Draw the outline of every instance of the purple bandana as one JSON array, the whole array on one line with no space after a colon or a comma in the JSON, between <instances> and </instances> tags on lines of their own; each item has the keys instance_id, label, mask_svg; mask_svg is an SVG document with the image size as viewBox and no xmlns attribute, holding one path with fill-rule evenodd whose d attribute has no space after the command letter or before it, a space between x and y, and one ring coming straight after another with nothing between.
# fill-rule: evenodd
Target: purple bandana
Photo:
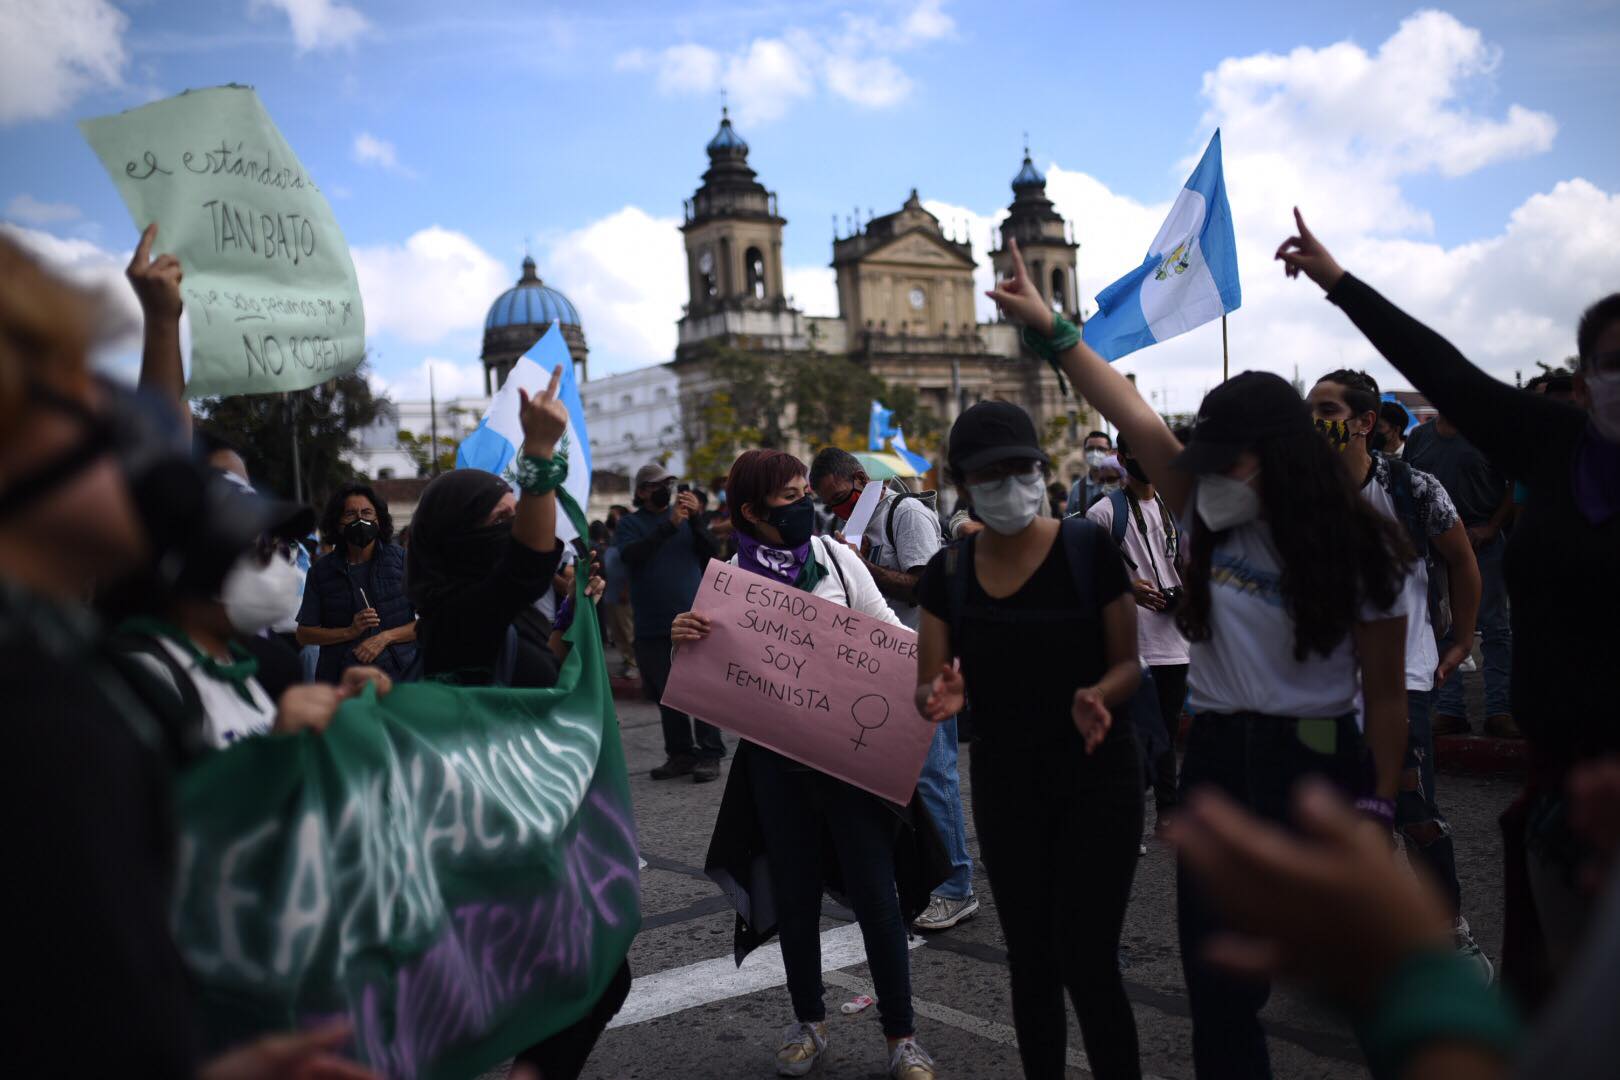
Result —
<instances>
[{"instance_id":1,"label":"purple bandana","mask_svg":"<svg viewBox=\"0 0 1620 1080\"><path fill-rule=\"evenodd\" d=\"M738 547L738 567L777 579L790 586L795 585L810 551L811 541L793 549L781 549L768 546L738 530L735 534Z\"/></svg>"}]
</instances>

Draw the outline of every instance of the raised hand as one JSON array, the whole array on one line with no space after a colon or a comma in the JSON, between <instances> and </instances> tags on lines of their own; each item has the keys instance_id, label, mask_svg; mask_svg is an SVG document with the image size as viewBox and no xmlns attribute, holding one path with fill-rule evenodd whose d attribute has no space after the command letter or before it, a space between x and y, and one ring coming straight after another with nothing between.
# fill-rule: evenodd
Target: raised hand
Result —
<instances>
[{"instance_id":1,"label":"raised hand","mask_svg":"<svg viewBox=\"0 0 1620 1080\"><path fill-rule=\"evenodd\" d=\"M1345 274L1342 268L1306 225L1299 209L1295 206L1294 213L1298 234L1287 238L1277 249L1275 259L1285 262L1287 277L1294 278L1303 272L1326 292L1331 290Z\"/></svg>"},{"instance_id":2,"label":"raised hand","mask_svg":"<svg viewBox=\"0 0 1620 1080\"><path fill-rule=\"evenodd\" d=\"M1085 751L1089 754L1093 752L1109 731L1112 721L1111 713L1104 701L1102 693L1097 686L1076 689L1071 709L1071 718L1077 730L1082 736Z\"/></svg>"},{"instance_id":3,"label":"raised hand","mask_svg":"<svg viewBox=\"0 0 1620 1080\"><path fill-rule=\"evenodd\" d=\"M559 400L558 395L562 374L562 367L560 363L553 372L547 389L539 395L531 398L523 389L519 387L520 419L525 438L524 453L530 456L549 458L566 430L569 417L566 406Z\"/></svg>"},{"instance_id":4,"label":"raised hand","mask_svg":"<svg viewBox=\"0 0 1620 1080\"><path fill-rule=\"evenodd\" d=\"M1050 337L1054 323L1054 313L1028 274L1016 240L1010 239L1007 246L1013 261L1013 276L998 282L996 287L986 293L1007 317L1030 328L1043 336Z\"/></svg>"},{"instance_id":5,"label":"raised hand","mask_svg":"<svg viewBox=\"0 0 1620 1080\"><path fill-rule=\"evenodd\" d=\"M126 270L126 275L134 290L147 320L161 320L172 322L178 320L183 308L180 289L183 273L179 259L173 254L160 255L155 260L151 256L151 249L158 231L158 224L152 223L144 230L131 261Z\"/></svg>"},{"instance_id":6,"label":"raised hand","mask_svg":"<svg viewBox=\"0 0 1620 1080\"><path fill-rule=\"evenodd\" d=\"M940 723L961 712L965 705L965 680L959 668L952 664L944 664L929 686L926 698L919 697L919 711L924 718L935 723Z\"/></svg>"},{"instance_id":7,"label":"raised hand","mask_svg":"<svg viewBox=\"0 0 1620 1080\"><path fill-rule=\"evenodd\" d=\"M689 491L677 493L670 511L671 521L677 525L700 512L700 505L695 494Z\"/></svg>"}]
</instances>

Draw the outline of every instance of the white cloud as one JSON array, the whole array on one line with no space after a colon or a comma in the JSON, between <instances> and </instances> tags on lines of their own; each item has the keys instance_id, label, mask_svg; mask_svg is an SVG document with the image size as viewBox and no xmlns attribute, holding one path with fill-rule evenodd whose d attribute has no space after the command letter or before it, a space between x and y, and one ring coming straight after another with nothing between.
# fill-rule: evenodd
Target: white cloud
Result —
<instances>
[{"instance_id":1,"label":"white cloud","mask_svg":"<svg viewBox=\"0 0 1620 1080\"><path fill-rule=\"evenodd\" d=\"M579 312L591 353L590 364L592 376L610 374L672 359L676 343L676 324L687 296L685 253L677 219L651 216L637 206L628 206L553 241L540 258L543 280L565 293Z\"/></svg>"},{"instance_id":2,"label":"white cloud","mask_svg":"<svg viewBox=\"0 0 1620 1080\"><path fill-rule=\"evenodd\" d=\"M121 86L127 56L123 40L128 18L105 0L54 0L50 4L29 0L0 0L0 124L47 118L66 110L83 94L96 88Z\"/></svg>"},{"instance_id":3,"label":"white cloud","mask_svg":"<svg viewBox=\"0 0 1620 1080\"><path fill-rule=\"evenodd\" d=\"M784 266L785 293L796 307L807 315L822 316L837 316L839 312L835 273L831 267L820 265Z\"/></svg>"},{"instance_id":4,"label":"white cloud","mask_svg":"<svg viewBox=\"0 0 1620 1080\"><path fill-rule=\"evenodd\" d=\"M353 6L334 0L252 0L250 9L256 12L268 8L281 11L287 16L298 50L302 52L351 46L357 38L370 29L371 23Z\"/></svg>"},{"instance_id":5,"label":"white cloud","mask_svg":"<svg viewBox=\"0 0 1620 1080\"><path fill-rule=\"evenodd\" d=\"M80 209L72 204L41 201L26 193L21 193L9 201L4 210L5 217L27 225L45 225L75 220L82 216Z\"/></svg>"},{"instance_id":6,"label":"white cloud","mask_svg":"<svg viewBox=\"0 0 1620 1080\"><path fill-rule=\"evenodd\" d=\"M458 398L484 396L484 368L480 361L458 362L430 355L413 367L391 376L381 374L374 370L368 371L368 378L374 393L386 394L394 401L429 401L431 396L441 403Z\"/></svg>"},{"instance_id":7,"label":"white cloud","mask_svg":"<svg viewBox=\"0 0 1620 1080\"><path fill-rule=\"evenodd\" d=\"M516 280L515 268L506 267L462 233L435 225L412 234L403 245L361 245L351 250L364 302L368 335L388 334L413 344L436 344L454 333L480 329L490 303Z\"/></svg>"},{"instance_id":8,"label":"white cloud","mask_svg":"<svg viewBox=\"0 0 1620 1080\"><path fill-rule=\"evenodd\" d=\"M791 27L778 36L758 37L727 53L690 41L653 52L635 47L616 56L613 69L632 72L653 71L660 93L706 95L727 88L740 124L761 124L777 119L796 103L814 96L818 89L864 108L890 108L907 99L915 87L912 79L891 56L954 33L955 21L943 11L943 0L921 0L894 21L844 12L837 25L817 28Z\"/></svg>"},{"instance_id":9,"label":"white cloud","mask_svg":"<svg viewBox=\"0 0 1620 1080\"><path fill-rule=\"evenodd\" d=\"M356 136L352 146L351 155L354 161L363 165L373 165L386 171L406 176L415 176L414 172L399 161L396 148L391 142L377 137L367 132L360 132Z\"/></svg>"}]
</instances>

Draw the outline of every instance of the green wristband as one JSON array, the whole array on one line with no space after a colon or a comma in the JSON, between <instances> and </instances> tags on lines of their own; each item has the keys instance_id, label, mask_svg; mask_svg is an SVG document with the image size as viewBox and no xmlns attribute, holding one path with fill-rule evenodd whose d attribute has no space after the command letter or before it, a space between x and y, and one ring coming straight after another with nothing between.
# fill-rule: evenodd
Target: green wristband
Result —
<instances>
[{"instance_id":1,"label":"green wristband","mask_svg":"<svg viewBox=\"0 0 1620 1080\"><path fill-rule=\"evenodd\" d=\"M1060 314L1054 313L1051 337L1043 336L1026 326L1022 332L1022 341L1034 352L1048 363L1056 373L1061 391L1066 395L1070 391L1057 357L1081 341L1081 331Z\"/></svg>"},{"instance_id":2,"label":"green wristband","mask_svg":"<svg viewBox=\"0 0 1620 1080\"><path fill-rule=\"evenodd\" d=\"M516 473L517 485L524 494L540 496L553 492L565 482L568 470L566 455L555 454L550 458L524 454L517 462Z\"/></svg>"},{"instance_id":3,"label":"green wristband","mask_svg":"<svg viewBox=\"0 0 1620 1080\"><path fill-rule=\"evenodd\" d=\"M1474 1043L1511 1059L1521 1036L1519 1020L1502 994L1485 983L1473 962L1448 949L1429 949L1406 956L1382 988L1375 1004L1355 1026L1373 1078L1396 1078L1416 1051L1438 1040Z\"/></svg>"}]
</instances>

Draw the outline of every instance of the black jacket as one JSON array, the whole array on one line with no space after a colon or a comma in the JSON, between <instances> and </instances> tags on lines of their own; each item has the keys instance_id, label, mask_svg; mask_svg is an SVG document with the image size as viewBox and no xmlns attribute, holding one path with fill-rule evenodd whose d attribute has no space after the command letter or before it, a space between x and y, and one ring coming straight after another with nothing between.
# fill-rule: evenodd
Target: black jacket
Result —
<instances>
[{"instance_id":1,"label":"black jacket","mask_svg":"<svg viewBox=\"0 0 1620 1080\"><path fill-rule=\"evenodd\" d=\"M759 749L744 739L737 745L704 867L705 873L725 892L738 912L734 932L734 957L739 966L750 951L769 941L778 931L762 828L755 809L749 763ZM927 908L933 890L950 877L951 863L937 830L919 797L914 793L907 807L885 802L901 824L895 850L895 869L901 912L908 926ZM826 891L842 902L843 885L841 870L829 836L823 833L820 856ZM829 776L820 777L828 783L843 783Z\"/></svg>"}]
</instances>

